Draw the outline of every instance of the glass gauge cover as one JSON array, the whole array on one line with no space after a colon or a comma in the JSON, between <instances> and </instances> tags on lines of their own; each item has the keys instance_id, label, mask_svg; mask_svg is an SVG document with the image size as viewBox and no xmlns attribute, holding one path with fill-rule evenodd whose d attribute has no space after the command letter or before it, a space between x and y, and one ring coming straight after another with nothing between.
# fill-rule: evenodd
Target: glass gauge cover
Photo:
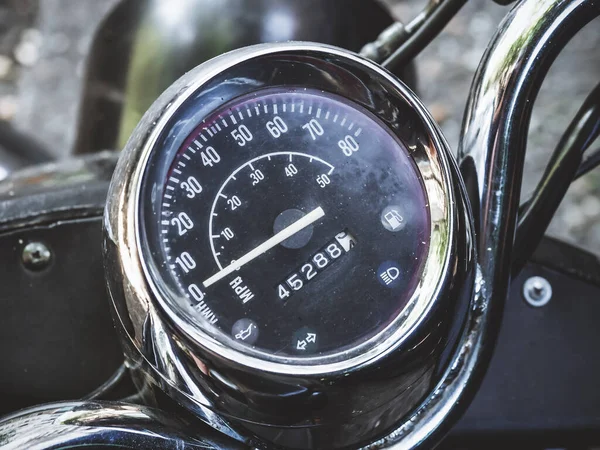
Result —
<instances>
[{"instance_id":1,"label":"glass gauge cover","mask_svg":"<svg viewBox=\"0 0 600 450\"><path fill-rule=\"evenodd\" d=\"M396 331L407 314L406 306L418 296L430 251L432 228L431 201L415 153L423 153L420 135L412 129L419 118L412 109L395 106L379 92L376 99L364 84L355 87L345 73L337 73L339 84L327 86L332 73L299 74L300 67L309 72L317 69L300 58L300 62L272 60L244 71L244 77L236 76L236 68L203 86L180 105L154 141L139 193L140 233L143 260L157 296L169 314L173 314L193 337L203 336L217 354L220 348L233 349L232 359L244 355L277 363L313 365L346 360L368 351ZM405 115L402 131L393 127Z\"/></svg>"},{"instance_id":2,"label":"glass gauge cover","mask_svg":"<svg viewBox=\"0 0 600 450\"><path fill-rule=\"evenodd\" d=\"M214 327L227 338L275 356L303 357L339 352L364 341L381 331L400 313L416 288L429 244L429 217L425 191L406 148L375 116L350 101L332 94L299 88L262 90L233 100L206 117L181 145L165 177L162 196L156 198L158 214L150 220L159 221L160 243L153 256L164 265L163 276L176 280L178 300L202 327Z\"/></svg>"}]
</instances>

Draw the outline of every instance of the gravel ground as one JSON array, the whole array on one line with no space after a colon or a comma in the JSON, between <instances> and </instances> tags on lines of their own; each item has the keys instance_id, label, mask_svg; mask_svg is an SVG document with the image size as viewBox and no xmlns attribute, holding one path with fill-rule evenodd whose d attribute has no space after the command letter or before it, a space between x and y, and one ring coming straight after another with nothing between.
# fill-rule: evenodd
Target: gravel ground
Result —
<instances>
[{"instance_id":1,"label":"gravel ground","mask_svg":"<svg viewBox=\"0 0 600 450\"><path fill-rule=\"evenodd\" d=\"M13 0L0 2L0 118L9 119L20 129L35 130L39 140L47 144L57 157L65 156L73 144L83 64L93 33L104 14L115 4L116 0ZM490 1L472 0L455 18L443 33L417 58L420 95L441 125L452 147L456 149L466 97L475 70L487 43L507 10ZM598 81L600 70L600 22L596 19L577 36L553 66L536 104L532 120L524 181L524 197L532 191L543 170L548 157L563 131L585 97ZM550 228L551 234L600 254L600 169L573 184ZM406 20L414 16L424 1L385 0L393 6L394 13Z\"/></svg>"}]
</instances>

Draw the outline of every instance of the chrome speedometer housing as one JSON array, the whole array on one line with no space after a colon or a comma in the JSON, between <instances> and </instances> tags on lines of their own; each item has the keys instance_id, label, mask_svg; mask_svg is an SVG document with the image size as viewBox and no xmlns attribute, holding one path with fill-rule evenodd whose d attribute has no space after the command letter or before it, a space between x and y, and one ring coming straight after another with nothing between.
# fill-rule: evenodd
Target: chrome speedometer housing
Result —
<instances>
[{"instance_id":1,"label":"chrome speedometer housing","mask_svg":"<svg viewBox=\"0 0 600 450\"><path fill-rule=\"evenodd\" d=\"M205 420L239 438L248 436L296 448L328 448L359 444L379 436L400 421L432 387L455 343L472 289L474 264L471 220L464 199L464 191L445 142L436 124L416 97L406 86L380 67L349 52L333 47L308 43L287 43L255 46L222 55L189 72L159 98L143 118L125 148L111 185L105 218L105 261L116 322L121 331L126 352L146 376L142 378ZM274 352L238 342L224 331L211 325L205 316L195 314L175 278L164 270L168 262L160 250L161 201L175 157L202 123L232 102L275 88L281 91L308 90L346 100L373 117L400 147L411 164L425 195L427 242L422 262L410 273L418 279L403 304L374 332L342 348L308 356Z\"/></svg>"}]
</instances>

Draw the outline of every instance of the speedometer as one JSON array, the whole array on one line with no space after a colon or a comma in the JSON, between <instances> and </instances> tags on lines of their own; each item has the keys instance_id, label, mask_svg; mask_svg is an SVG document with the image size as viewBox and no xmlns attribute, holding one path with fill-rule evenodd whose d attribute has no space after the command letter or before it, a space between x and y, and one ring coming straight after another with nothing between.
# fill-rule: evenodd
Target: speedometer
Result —
<instances>
[{"instance_id":1,"label":"speedometer","mask_svg":"<svg viewBox=\"0 0 600 450\"><path fill-rule=\"evenodd\" d=\"M438 129L412 93L390 74L348 52L319 45L293 43L246 48L217 58L186 75L154 104L130 139L112 184L107 211L107 267L115 269L110 286L120 324L125 332L127 348L141 355L147 375L178 401L208 420L198 407L217 412L270 441L302 448L312 447L292 438L294 429L305 428L325 447L353 444L366 435L352 424L370 423L372 437L398 421L426 390L457 333L442 320L457 313L466 300L461 294L470 281L470 240L461 188L453 179L453 168Z\"/></svg>"},{"instance_id":2,"label":"speedometer","mask_svg":"<svg viewBox=\"0 0 600 450\"><path fill-rule=\"evenodd\" d=\"M404 145L388 131L378 119L362 107L330 93L291 87L261 90L236 98L208 116L184 141L170 166L152 220L160 220L161 245L154 250L158 261L168 263L168 276L176 280L179 298L195 311L195 320L213 325L225 338L237 341L244 347L268 353L274 358L311 357L335 354L365 342L386 327L398 316L417 286L429 244L429 213L423 185Z\"/></svg>"}]
</instances>

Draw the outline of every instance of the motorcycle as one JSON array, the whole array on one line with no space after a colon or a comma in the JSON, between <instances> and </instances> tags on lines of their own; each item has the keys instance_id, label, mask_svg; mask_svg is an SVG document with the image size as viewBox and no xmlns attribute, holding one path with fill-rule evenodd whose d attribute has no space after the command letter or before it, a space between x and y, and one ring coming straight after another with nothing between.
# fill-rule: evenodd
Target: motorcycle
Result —
<instances>
[{"instance_id":1,"label":"motorcycle","mask_svg":"<svg viewBox=\"0 0 600 450\"><path fill-rule=\"evenodd\" d=\"M519 0L507 13L480 62L467 101L456 158L439 127L412 89L418 82L411 62L466 4L465 0L434 0L410 23L393 22L381 4L356 0L300 1L152 2L138 0L120 2L97 32L90 57L73 159L25 168L0 183L0 247L3 255L2 386L0 449L124 448L309 449L493 448L589 447L599 444L600 406L594 355L598 334L595 318L600 296L600 262L595 255L543 235L571 183L600 164L600 151L590 149L599 132L600 84L588 96L558 144L531 198L520 204L527 135L534 100L550 66L570 39L600 13L600 3L593 0Z\"/></svg>"}]
</instances>

